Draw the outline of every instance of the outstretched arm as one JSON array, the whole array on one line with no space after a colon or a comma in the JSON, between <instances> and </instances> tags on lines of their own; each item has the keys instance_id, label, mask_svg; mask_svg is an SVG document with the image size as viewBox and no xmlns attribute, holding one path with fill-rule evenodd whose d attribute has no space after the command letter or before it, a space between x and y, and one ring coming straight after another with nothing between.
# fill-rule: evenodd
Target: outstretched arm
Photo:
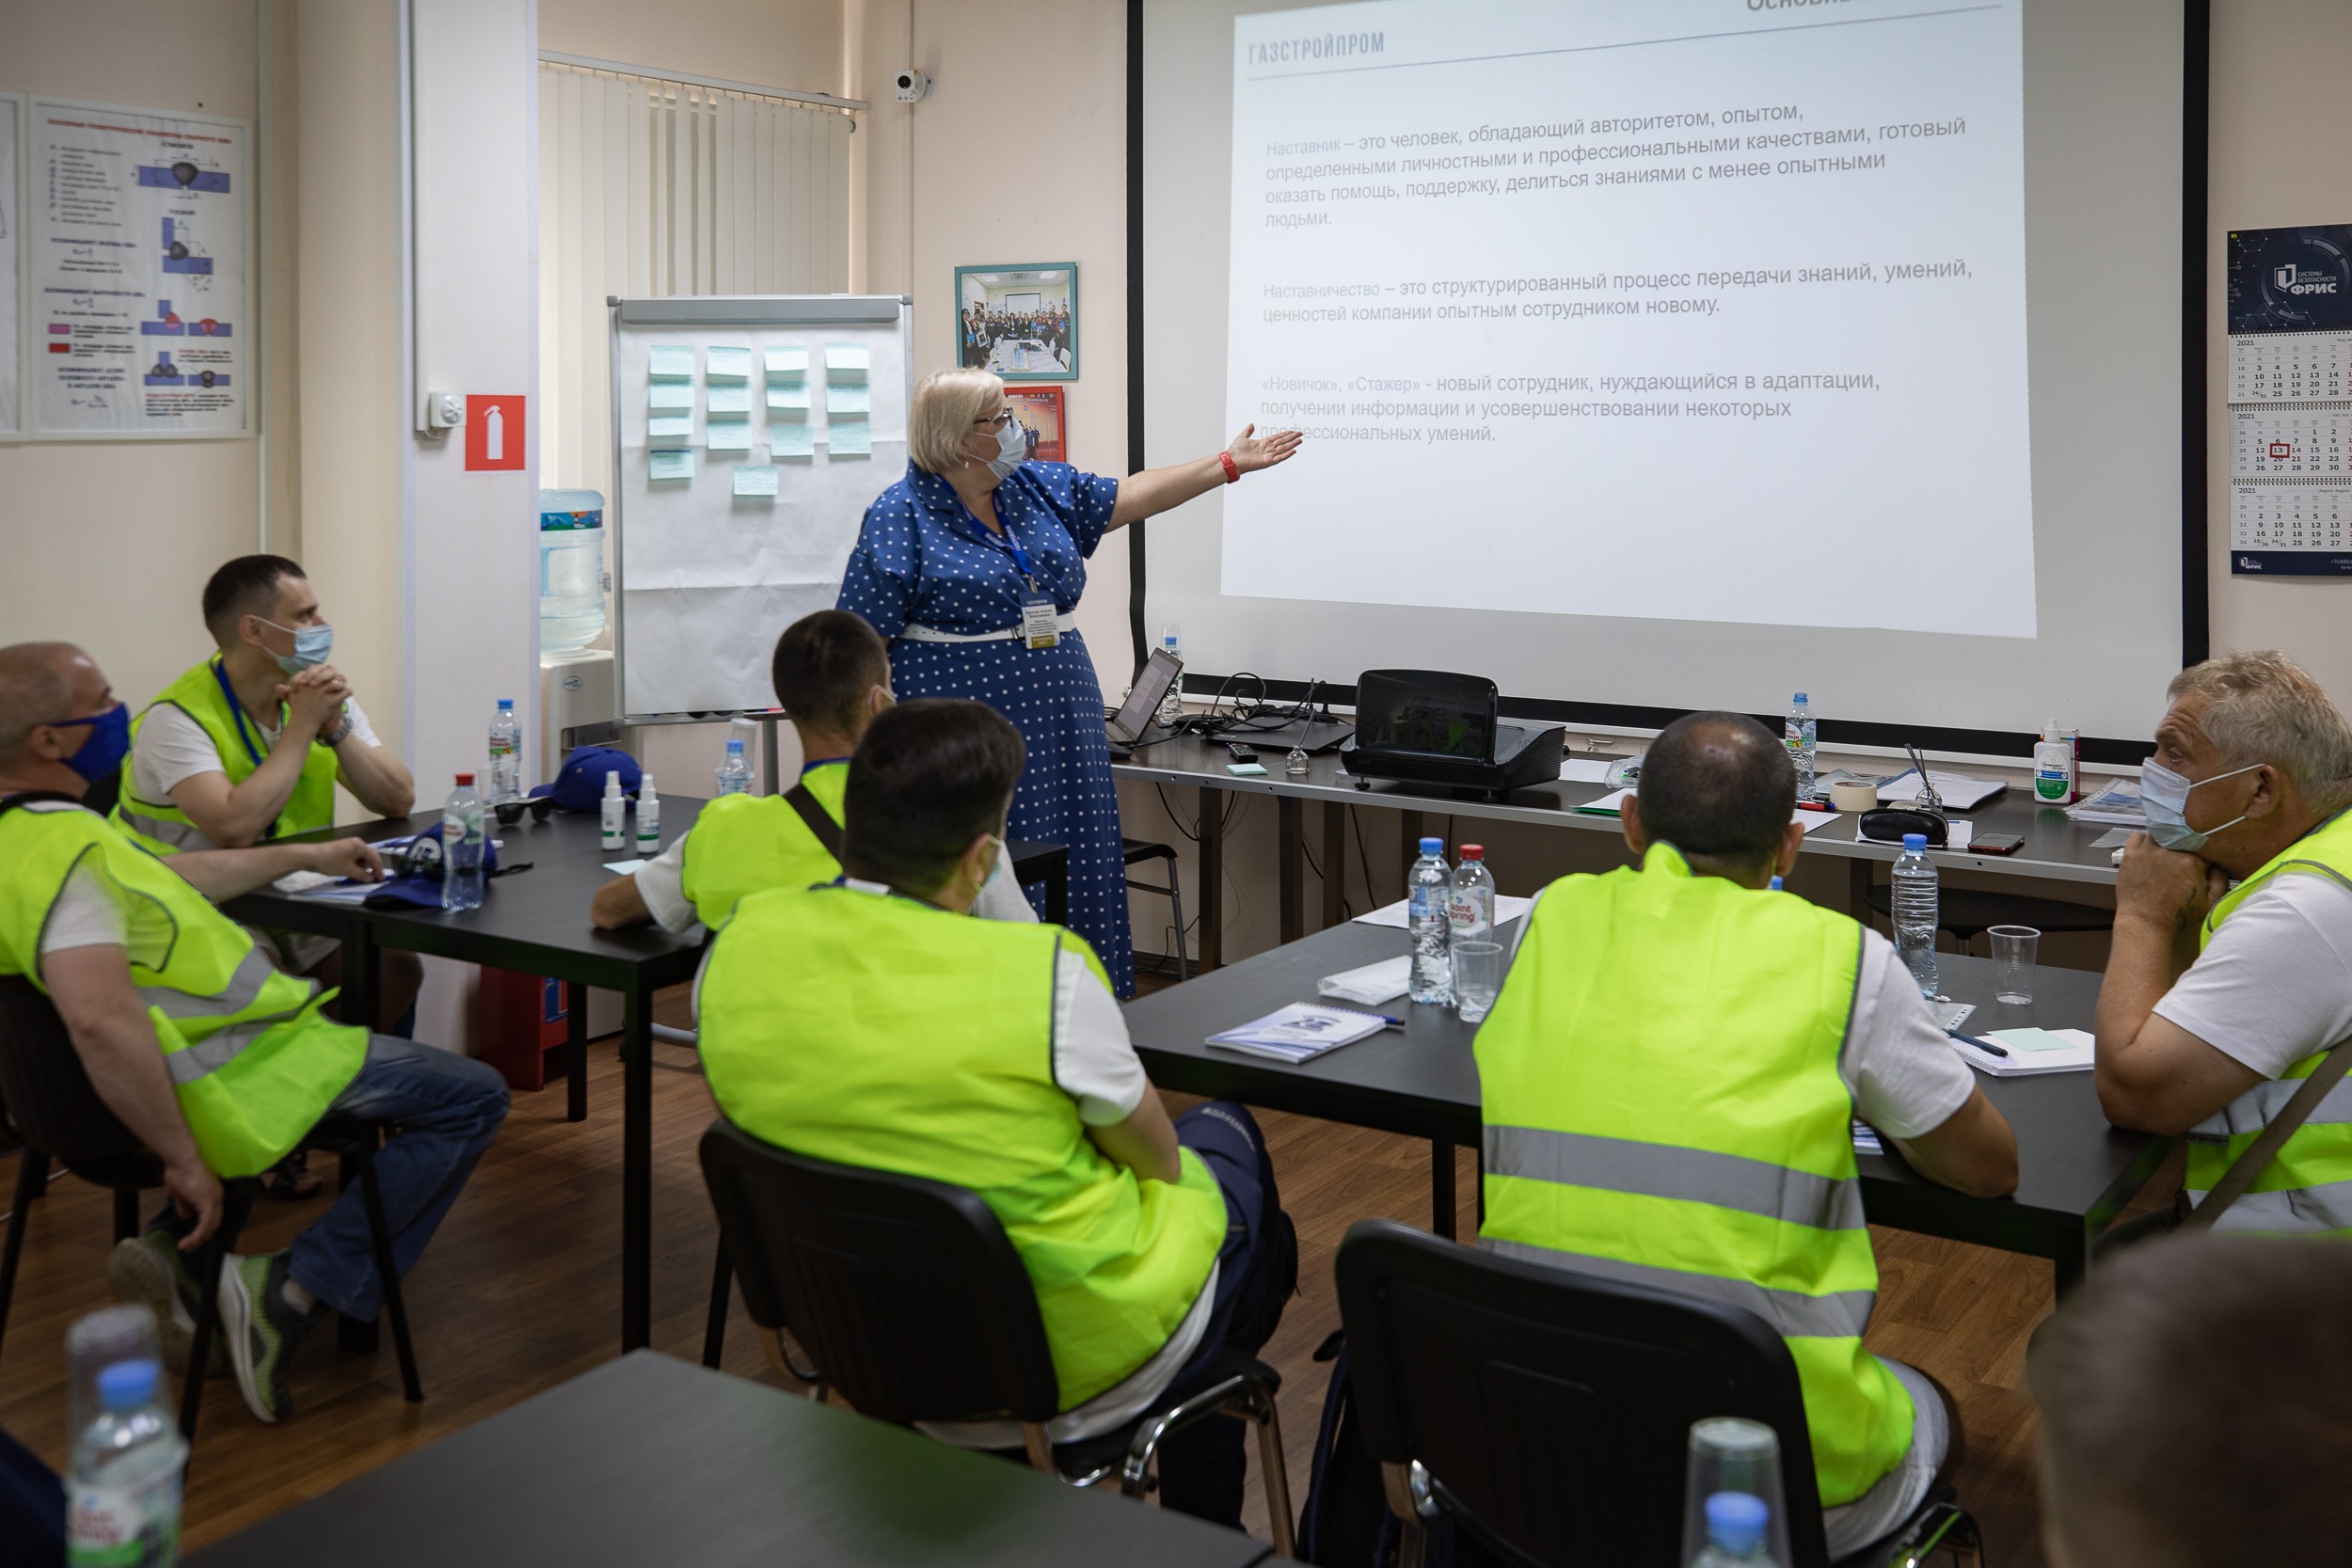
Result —
<instances>
[{"instance_id":1,"label":"outstretched arm","mask_svg":"<svg viewBox=\"0 0 2352 1568\"><path fill-rule=\"evenodd\" d=\"M1121 480L1107 529L1114 530L1170 509L1228 482L1219 453L1202 459L1130 475ZM1280 431L1261 438L1248 424L1227 450L1239 472L1247 473L1283 463L1297 451L1303 437L1297 430Z\"/></svg>"}]
</instances>

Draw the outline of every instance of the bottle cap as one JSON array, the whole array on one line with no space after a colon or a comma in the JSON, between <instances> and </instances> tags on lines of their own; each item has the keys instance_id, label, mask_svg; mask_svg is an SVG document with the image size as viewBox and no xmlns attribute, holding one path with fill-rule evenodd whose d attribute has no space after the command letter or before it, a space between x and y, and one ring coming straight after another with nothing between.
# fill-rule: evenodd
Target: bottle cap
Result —
<instances>
[{"instance_id":1,"label":"bottle cap","mask_svg":"<svg viewBox=\"0 0 2352 1568\"><path fill-rule=\"evenodd\" d=\"M151 1359L139 1358L116 1362L102 1369L97 1376L97 1387L103 1407L109 1410L132 1409L147 1404L153 1399L159 1379L160 1370L157 1362Z\"/></svg>"},{"instance_id":2,"label":"bottle cap","mask_svg":"<svg viewBox=\"0 0 2352 1568\"><path fill-rule=\"evenodd\" d=\"M614 797L622 794L618 770L608 770L605 776L606 780L604 792L607 797Z\"/></svg>"},{"instance_id":3,"label":"bottle cap","mask_svg":"<svg viewBox=\"0 0 2352 1568\"><path fill-rule=\"evenodd\" d=\"M739 737L730 736L726 742L726 750L730 754L740 753L744 748L744 741Z\"/></svg>"},{"instance_id":4,"label":"bottle cap","mask_svg":"<svg viewBox=\"0 0 2352 1568\"><path fill-rule=\"evenodd\" d=\"M1440 856L1443 848L1442 839L1436 837L1423 837L1420 842L1420 853L1423 856Z\"/></svg>"},{"instance_id":5,"label":"bottle cap","mask_svg":"<svg viewBox=\"0 0 2352 1568\"><path fill-rule=\"evenodd\" d=\"M1706 1498L1705 1509L1710 1541L1717 1547L1736 1557L1751 1556L1761 1545L1770 1510L1760 1497L1742 1492L1718 1492Z\"/></svg>"},{"instance_id":6,"label":"bottle cap","mask_svg":"<svg viewBox=\"0 0 2352 1568\"><path fill-rule=\"evenodd\" d=\"M1800 704L1810 702L1807 693L1804 691L1798 691L1794 693L1793 701Z\"/></svg>"},{"instance_id":7,"label":"bottle cap","mask_svg":"<svg viewBox=\"0 0 2352 1568\"><path fill-rule=\"evenodd\" d=\"M1483 861L1484 850L1482 846L1471 844L1463 844L1457 850L1458 858L1464 861Z\"/></svg>"},{"instance_id":8,"label":"bottle cap","mask_svg":"<svg viewBox=\"0 0 2352 1568\"><path fill-rule=\"evenodd\" d=\"M1924 833L1905 833L1903 837L1903 847L1908 851L1924 851L1927 842Z\"/></svg>"},{"instance_id":9,"label":"bottle cap","mask_svg":"<svg viewBox=\"0 0 2352 1568\"><path fill-rule=\"evenodd\" d=\"M471 786L475 780L475 774L469 771L465 772L459 772L454 775L455 784L462 786Z\"/></svg>"},{"instance_id":10,"label":"bottle cap","mask_svg":"<svg viewBox=\"0 0 2352 1568\"><path fill-rule=\"evenodd\" d=\"M501 710L512 710L514 704L514 700L510 698L501 698L497 700L497 707Z\"/></svg>"},{"instance_id":11,"label":"bottle cap","mask_svg":"<svg viewBox=\"0 0 2352 1568\"><path fill-rule=\"evenodd\" d=\"M657 799L653 776L648 772L641 775L641 784L639 794L640 805Z\"/></svg>"}]
</instances>

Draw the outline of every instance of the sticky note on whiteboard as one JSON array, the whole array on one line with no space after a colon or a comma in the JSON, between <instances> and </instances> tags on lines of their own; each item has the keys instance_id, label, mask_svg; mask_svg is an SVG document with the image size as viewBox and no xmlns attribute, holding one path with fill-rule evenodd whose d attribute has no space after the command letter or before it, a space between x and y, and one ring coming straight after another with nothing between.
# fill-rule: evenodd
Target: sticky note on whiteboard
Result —
<instances>
[{"instance_id":1,"label":"sticky note on whiteboard","mask_svg":"<svg viewBox=\"0 0 2352 1568\"><path fill-rule=\"evenodd\" d=\"M751 408L751 393L748 386L727 386L712 385L707 390L707 408L712 415L728 413L748 415Z\"/></svg>"},{"instance_id":2,"label":"sticky note on whiteboard","mask_svg":"<svg viewBox=\"0 0 2352 1568\"><path fill-rule=\"evenodd\" d=\"M648 444L652 446L679 446L691 444L693 421L691 415L661 415L649 418L647 424Z\"/></svg>"},{"instance_id":3,"label":"sticky note on whiteboard","mask_svg":"<svg viewBox=\"0 0 2352 1568\"><path fill-rule=\"evenodd\" d=\"M771 382L766 388L766 404L770 409L806 410L811 406L810 388L804 383L781 384Z\"/></svg>"},{"instance_id":4,"label":"sticky note on whiteboard","mask_svg":"<svg viewBox=\"0 0 2352 1568\"><path fill-rule=\"evenodd\" d=\"M694 402L693 388L690 383L654 383L647 388L647 404L650 409L660 410L691 411Z\"/></svg>"},{"instance_id":5,"label":"sticky note on whiteboard","mask_svg":"<svg viewBox=\"0 0 2352 1568\"><path fill-rule=\"evenodd\" d=\"M870 425L865 420L834 421L828 428L829 454L834 457L869 455L871 451Z\"/></svg>"},{"instance_id":6,"label":"sticky note on whiteboard","mask_svg":"<svg viewBox=\"0 0 2352 1568\"><path fill-rule=\"evenodd\" d=\"M691 346L656 344L649 347L648 376L659 379L691 379L694 372L693 351Z\"/></svg>"},{"instance_id":7,"label":"sticky note on whiteboard","mask_svg":"<svg viewBox=\"0 0 2352 1568\"><path fill-rule=\"evenodd\" d=\"M772 465L739 465L733 471L733 494L739 497L775 497L778 493L778 471Z\"/></svg>"},{"instance_id":8,"label":"sticky note on whiteboard","mask_svg":"<svg viewBox=\"0 0 2352 1568\"><path fill-rule=\"evenodd\" d=\"M752 366L750 347L746 346L713 344L706 350L706 378L711 380L748 380Z\"/></svg>"},{"instance_id":9,"label":"sticky note on whiteboard","mask_svg":"<svg viewBox=\"0 0 2352 1568\"><path fill-rule=\"evenodd\" d=\"M747 420L713 420L707 423L706 433L706 446L712 451L747 451L751 445L751 428Z\"/></svg>"},{"instance_id":10,"label":"sticky note on whiteboard","mask_svg":"<svg viewBox=\"0 0 2352 1568\"><path fill-rule=\"evenodd\" d=\"M787 424L771 422L769 427L769 441L771 459L812 459L814 452L814 430L804 423Z\"/></svg>"},{"instance_id":11,"label":"sticky note on whiteboard","mask_svg":"<svg viewBox=\"0 0 2352 1568\"><path fill-rule=\"evenodd\" d=\"M691 481L694 473L694 460L691 451L656 451L648 452L648 479L655 482L671 481Z\"/></svg>"},{"instance_id":12,"label":"sticky note on whiteboard","mask_svg":"<svg viewBox=\"0 0 2352 1568\"><path fill-rule=\"evenodd\" d=\"M863 416L870 410L870 388L863 383L829 387L827 394L827 406L829 414L855 413Z\"/></svg>"},{"instance_id":13,"label":"sticky note on whiteboard","mask_svg":"<svg viewBox=\"0 0 2352 1568\"><path fill-rule=\"evenodd\" d=\"M867 346L860 344L829 344L826 350L826 364L829 380L846 382L862 381L866 379L869 367L870 355Z\"/></svg>"},{"instance_id":14,"label":"sticky note on whiteboard","mask_svg":"<svg viewBox=\"0 0 2352 1568\"><path fill-rule=\"evenodd\" d=\"M809 350L804 347L770 347L765 352L765 370L770 380L798 379L804 377L809 365Z\"/></svg>"}]
</instances>

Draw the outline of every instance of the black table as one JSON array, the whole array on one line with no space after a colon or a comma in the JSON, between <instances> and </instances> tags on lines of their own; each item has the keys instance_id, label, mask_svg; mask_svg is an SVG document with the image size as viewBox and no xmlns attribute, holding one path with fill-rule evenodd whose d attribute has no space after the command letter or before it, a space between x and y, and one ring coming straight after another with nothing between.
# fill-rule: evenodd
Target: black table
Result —
<instances>
[{"instance_id":1,"label":"black table","mask_svg":"<svg viewBox=\"0 0 2352 1568\"><path fill-rule=\"evenodd\" d=\"M1278 807L1278 937L1286 943L1305 935L1302 806L1321 803L1321 862L1327 868L1345 861L1344 809L1352 804L1397 811L1406 863L1411 863L1427 816L1514 821L1620 836L1618 818L1577 813L1576 808L1609 792L1598 784L1549 782L1498 800L1460 799L1430 786L1358 781L1341 769L1336 752L1313 757L1304 777L1289 777L1279 743L1260 748L1263 777L1233 777L1224 745L1183 736L1148 741L1112 769L1116 778L1194 788L1198 793L1198 949L1203 972L1221 962L1221 798L1227 793L1272 795ZM1931 856L1940 867L2108 887L2117 879L2110 851L2090 847L2107 828L2075 823L2062 809L2034 802L2027 771L1970 764L1936 766L1939 770L2010 781L2010 788L1978 810L1963 815L1982 832L2016 834L2026 842L2009 857L1936 849ZM1846 860L1850 876L1850 911L1860 919L1875 864L1892 863L1900 847L1858 839L1855 816L1840 816L1807 833L1804 852ZM1325 877L1322 924L1327 929L1341 923L1341 877ZM1827 756L1824 768L1850 762L1857 770L1892 771L1904 765L1885 759Z\"/></svg>"},{"instance_id":2,"label":"black table","mask_svg":"<svg viewBox=\"0 0 2352 1568\"><path fill-rule=\"evenodd\" d=\"M1319 977L1394 957L1407 950L1402 930L1351 922L1127 1005L1128 1024L1152 1082L1169 1090L1241 1100L1248 1103L1432 1140L1432 1218L1438 1234L1453 1235L1455 1208L1454 1145L1480 1145L1482 1099L1471 1044L1475 1030L1449 1008L1390 1003L1407 1023L1295 1066L1206 1047L1205 1037L1298 1001L1312 1001ZM2015 1131L2020 1149L2020 1187L2011 1199L1975 1199L1929 1181L1892 1153L1860 1158L1865 1204L1871 1222L2053 1259L2061 1290L2081 1277L2093 1241L2157 1170L2173 1142L2111 1127L2099 1108L2090 1072L1978 1081ZM1978 1004L1971 1031L2030 1025L2089 1028L2093 1019L2100 976L2085 972L2040 967L2031 1007L1996 1005L1992 960L1939 954L1943 991L1953 1000Z\"/></svg>"},{"instance_id":3,"label":"black table","mask_svg":"<svg viewBox=\"0 0 2352 1568\"><path fill-rule=\"evenodd\" d=\"M543 1564L597 1568L691 1562L707 1568L866 1568L1132 1564L1138 1568L1246 1568L1267 1558L1266 1545L1239 1532L1111 1495L1078 1492L1032 1469L964 1450L741 1379L642 1351L616 1360L278 1514L186 1559L193 1568L336 1563L341 1568Z\"/></svg>"},{"instance_id":4,"label":"black table","mask_svg":"<svg viewBox=\"0 0 2352 1568\"><path fill-rule=\"evenodd\" d=\"M596 929L588 917L594 895L612 876L605 863L635 857L635 850L603 850L597 817L555 811L540 823L526 813L514 826L494 828L502 866L531 865L492 879L482 907L460 914L410 907L377 909L290 896L265 888L223 906L240 922L336 938L343 944L342 974L349 1018L373 1018L378 949L405 950L566 982L570 1056L567 1116L574 1121L586 1117L587 987L613 990L623 997L623 1175L622 1349L628 1352L650 1342L652 1001L657 990L691 980L700 960L704 934L672 935L651 925L617 931ZM1058 845L1011 845L1015 872L1025 881L1046 881L1049 911L1066 905L1066 850ZM373 841L437 828L438 813L421 813L306 836L359 836ZM664 845L683 837L705 802L690 797L666 796L661 802Z\"/></svg>"}]
</instances>

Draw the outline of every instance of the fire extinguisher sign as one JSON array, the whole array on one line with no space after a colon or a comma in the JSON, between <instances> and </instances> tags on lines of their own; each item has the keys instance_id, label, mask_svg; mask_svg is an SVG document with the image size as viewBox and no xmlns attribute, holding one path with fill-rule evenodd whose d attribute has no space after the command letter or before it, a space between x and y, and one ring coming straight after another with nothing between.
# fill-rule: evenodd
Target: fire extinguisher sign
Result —
<instances>
[{"instance_id":1,"label":"fire extinguisher sign","mask_svg":"<svg viewBox=\"0 0 2352 1568\"><path fill-rule=\"evenodd\" d=\"M526 432L526 397L521 394L468 394L465 428L465 469L469 470L521 470L525 466Z\"/></svg>"}]
</instances>

